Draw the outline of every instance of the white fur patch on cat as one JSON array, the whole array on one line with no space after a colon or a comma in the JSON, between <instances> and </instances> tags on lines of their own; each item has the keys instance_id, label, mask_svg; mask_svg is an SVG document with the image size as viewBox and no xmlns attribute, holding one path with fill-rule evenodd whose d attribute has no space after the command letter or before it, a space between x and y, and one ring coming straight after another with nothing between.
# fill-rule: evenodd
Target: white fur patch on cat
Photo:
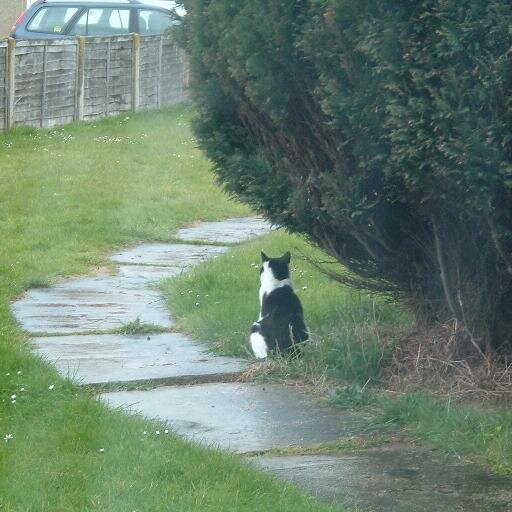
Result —
<instances>
[{"instance_id":1,"label":"white fur patch on cat","mask_svg":"<svg viewBox=\"0 0 512 512\"><path fill-rule=\"evenodd\" d=\"M253 353L254 353L255 357L259 359L263 359L267 358L268 348L263 337L260 333L257 332L250 335L250 341Z\"/></svg>"},{"instance_id":2,"label":"white fur patch on cat","mask_svg":"<svg viewBox=\"0 0 512 512\"><path fill-rule=\"evenodd\" d=\"M266 294L270 294L274 290L280 287L285 286L289 286L293 288L292 284L291 279L287 279L281 280L276 279L272 271L269 266L269 261L264 261L262 267L263 265L263 271L260 276L260 282L261 284L259 292L260 304L261 305L263 301L263 296Z\"/></svg>"}]
</instances>

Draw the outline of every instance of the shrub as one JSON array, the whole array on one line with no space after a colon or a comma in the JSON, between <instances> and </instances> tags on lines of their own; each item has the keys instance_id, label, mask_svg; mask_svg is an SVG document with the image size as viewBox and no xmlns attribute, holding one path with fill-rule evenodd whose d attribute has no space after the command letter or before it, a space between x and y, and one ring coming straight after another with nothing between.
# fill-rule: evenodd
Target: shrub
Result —
<instances>
[{"instance_id":1,"label":"shrub","mask_svg":"<svg viewBox=\"0 0 512 512\"><path fill-rule=\"evenodd\" d=\"M334 277L359 287L387 292L408 302L421 323L428 325L454 318L478 351L511 348L512 311L508 306L512 299L512 110L511 106L512 68L512 4L506 0L359 0L268 0L260 2L245 0L191 0L185 3L188 11L180 36L190 58L193 95L199 108L194 130L213 163L220 183L230 192L275 222L295 232L304 233L350 271Z\"/></svg>"}]
</instances>

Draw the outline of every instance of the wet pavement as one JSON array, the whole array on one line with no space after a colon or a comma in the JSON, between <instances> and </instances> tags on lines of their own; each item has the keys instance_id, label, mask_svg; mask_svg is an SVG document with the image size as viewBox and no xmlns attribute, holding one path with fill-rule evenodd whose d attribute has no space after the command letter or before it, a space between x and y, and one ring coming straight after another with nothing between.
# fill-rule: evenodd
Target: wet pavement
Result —
<instances>
[{"instance_id":1,"label":"wet pavement","mask_svg":"<svg viewBox=\"0 0 512 512\"><path fill-rule=\"evenodd\" d=\"M234 218L219 222L201 223L191 227L181 229L176 233L180 239L190 241L198 241L214 243L221 243L230 244L237 243L256 236L267 234L272 228L267 222L260 218ZM244 227L243 232L240 229L242 222Z\"/></svg>"},{"instance_id":2,"label":"wet pavement","mask_svg":"<svg viewBox=\"0 0 512 512\"><path fill-rule=\"evenodd\" d=\"M452 459L436 458L430 453L406 450L374 451L353 455L322 455L263 457L253 458L252 462L286 481L295 483L321 499L358 506L376 512L510 512L512 508L512 483L510 479L489 474L477 466L459 463Z\"/></svg>"},{"instance_id":3,"label":"wet pavement","mask_svg":"<svg viewBox=\"0 0 512 512\"><path fill-rule=\"evenodd\" d=\"M160 379L185 381L204 376L207 381L214 375L221 375L228 378L238 375L249 366L247 361L235 358L213 356L200 344L186 335L175 333L160 333L156 334L121 335L81 335L46 337L38 337L33 340L37 346L36 352L46 359L54 363L61 374L69 377L81 384L118 383Z\"/></svg>"},{"instance_id":4,"label":"wet pavement","mask_svg":"<svg viewBox=\"0 0 512 512\"><path fill-rule=\"evenodd\" d=\"M240 453L262 451L293 446L306 446L360 433L365 424L356 416L320 405L316 400L298 390L280 385L259 385L251 383L220 383L180 387L164 387L149 391L130 391L109 393L102 396L109 404L165 421L177 433L201 443Z\"/></svg>"},{"instance_id":5,"label":"wet pavement","mask_svg":"<svg viewBox=\"0 0 512 512\"><path fill-rule=\"evenodd\" d=\"M151 265L171 267L179 272L187 269L209 258L220 254L226 251L227 247L212 246L204 245L178 244L144 244L136 247L115 253L111 256L111 260L117 263L123 264L142 265Z\"/></svg>"},{"instance_id":6,"label":"wet pavement","mask_svg":"<svg viewBox=\"0 0 512 512\"><path fill-rule=\"evenodd\" d=\"M141 322L168 328L173 324L166 306L158 293L150 288L117 276L101 275L93 277L67 281L50 288L44 288L29 290L22 299L14 303L13 312L25 331L32 333L62 334L67 333L85 333L93 331L116 329L138 318Z\"/></svg>"},{"instance_id":7,"label":"wet pavement","mask_svg":"<svg viewBox=\"0 0 512 512\"><path fill-rule=\"evenodd\" d=\"M177 232L184 244L146 244L114 253L110 259L119 267L114 275L107 273L65 281L51 288L30 290L11 306L23 329L32 335L35 352L55 365L62 375L84 385L93 384L131 390L100 393L99 398L114 406L163 421L178 434L193 441L245 455L247 462L299 486L321 499L377 512L458 512L512 512L512 481L487 474L484 469L413 450L374 450L348 455L290 455L272 456L266 451L276 449L286 454L288 448L303 447L354 436L372 435L358 416L324 405L297 389L275 384L266 385L235 382L250 364L243 359L212 356L203 345L187 336L173 331L172 316L154 286L155 282L184 272L201 262L228 251L230 245L269 232L272 228L261 219L251 218L200 224ZM153 324L149 334L128 335L130 325Z\"/></svg>"}]
</instances>

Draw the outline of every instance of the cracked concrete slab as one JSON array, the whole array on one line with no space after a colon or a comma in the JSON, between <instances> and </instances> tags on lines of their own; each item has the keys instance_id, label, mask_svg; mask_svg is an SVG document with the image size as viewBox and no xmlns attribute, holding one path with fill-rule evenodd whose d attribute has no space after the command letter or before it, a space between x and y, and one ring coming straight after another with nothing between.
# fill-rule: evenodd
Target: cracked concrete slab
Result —
<instances>
[{"instance_id":1,"label":"cracked concrete slab","mask_svg":"<svg viewBox=\"0 0 512 512\"><path fill-rule=\"evenodd\" d=\"M175 267L181 270L188 268L227 251L227 247L204 245L178 244L143 244L136 247L118 252L111 255L111 260L115 262L124 264L147 265L166 266Z\"/></svg>"},{"instance_id":2,"label":"cracked concrete slab","mask_svg":"<svg viewBox=\"0 0 512 512\"><path fill-rule=\"evenodd\" d=\"M271 224L260 218L233 218L222 221L203 223L187 228L180 229L177 233L178 238L190 241L195 240L213 243L238 243L253 237L267 234L273 230Z\"/></svg>"},{"instance_id":3,"label":"cracked concrete slab","mask_svg":"<svg viewBox=\"0 0 512 512\"><path fill-rule=\"evenodd\" d=\"M334 456L322 455L263 457L253 458L252 462L282 479L300 486L319 498L379 512L511 512L512 488L509 479L487 474L482 468L475 465L462 464L452 459L438 458L420 451L393 451L368 452L363 454Z\"/></svg>"},{"instance_id":4,"label":"cracked concrete slab","mask_svg":"<svg viewBox=\"0 0 512 512\"><path fill-rule=\"evenodd\" d=\"M248 366L248 362L235 358L212 356L197 342L185 335L176 333L162 333L146 335L85 335L42 337L34 338L36 348L35 352L54 364L63 377L69 377L81 384L93 384L158 379L171 379L218 375L228 376L245 370Z\"/></svg>"},{"instance_id":5,"label":"cracked concrete slab","mask_svg":"<svg viewBox=\"0 0 512 512\"><path fill-rule=\"evenodd\" d=\"M311 397L295 389L280 385L261 385L245 383L225 384L227 383L176 387L164 387L146 391L127 391L101 394L101 398L114 407L124 407L128 410L165 421L176 433L192 440L240 453L268 450L273 448L316 443L336 439L343 436L359 434L364 426L361 419L350 414L321 405Z\"/></svg>"}]
</instances>

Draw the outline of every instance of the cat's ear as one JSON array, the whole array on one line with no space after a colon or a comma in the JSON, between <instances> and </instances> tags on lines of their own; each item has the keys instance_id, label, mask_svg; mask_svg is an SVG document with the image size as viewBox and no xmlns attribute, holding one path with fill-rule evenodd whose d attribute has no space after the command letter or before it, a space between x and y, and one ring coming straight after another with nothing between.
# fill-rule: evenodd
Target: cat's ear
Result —
<instances>
[{"instance_id":1,"label":"cat's ear","mask_svg":"<svg viewBox=\"0 0 512 512\"><path fill-rule=\"evenodd\" d=\"M282 258L288 265L290 262L291 258L291 254L288 250L282 257Z\"/></svg>"},{"instance_id":2,"label":"cat's ear","mask_svg":"<svg viewBox=\"0 0 512 512\"><path fill-rule=\"evenodd\" d=\"M261 254L262 262L270 261L269 260L270 258L262 251L261 250Z\"/></svg>"}]
</instances>

